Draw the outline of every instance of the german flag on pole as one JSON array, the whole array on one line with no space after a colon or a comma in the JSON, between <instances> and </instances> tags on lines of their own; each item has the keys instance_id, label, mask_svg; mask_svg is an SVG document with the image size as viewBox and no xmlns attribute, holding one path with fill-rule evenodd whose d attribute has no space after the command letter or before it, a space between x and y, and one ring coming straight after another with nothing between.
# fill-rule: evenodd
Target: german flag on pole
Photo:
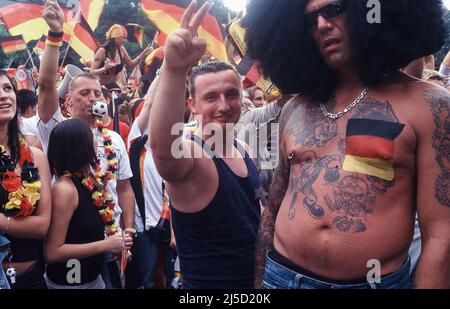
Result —
<instances>
[{"instance_id":1,"label":"german flag on pole","mask_svg":"<svg viewBox=\"0 0 450 309\"><path fill-rule=\"evenodd\" d=\"M42 35L47 33L48 27L42 16L43 4L43 0L22 0L18 1L4 0L0 0L0 15L9 32L13 35L17 35L22 34L25 42L39 39ZM98 21L104 6L106 0L58 0L65 14L67 24L71 22L78 11L81 11L90 23L91 28L95 29L98 25Z\"/></svg>"},{"instance_id":2,"label":"german flag on pole","mask_svg":"<svg viewBox=\"0 0 450 309\"><path fill-rule=\"evenodd\" d=\"M95 52L100 45L96 39L94 34L92 30L83 16L82 14L80 17L80 22L76 24L70 41L70 46L85 62L93 60Z\"/></svg>"},{"instance_id":3,"label":"german flag on pole","mask_svg":"<svg viewBox=\"0 0 450 309\"><path fill-rule=\"evenodd\" d=\"M141 0L141 7L148 17L158 28L164 34L168 35L178 29L180 25L182 15L189 4L191 0ZM228 61L223 38L219 23L213 15L207 14L198 30L199 37L205 39L207 43L207 50L217 59L223 61Z\"/></svg>"},{"instance_id":4,"label":"german flag on pole","mask_svg":"<svg viewBox=\"0 0 450 309\"><path fill-rule=\"evenodd\" d=\"M40 52L44 51L45 47L46 36L44 35L41 36L41 37L34 48L35 53L36 52Z\"/></svg>"},{"instance_id":5,"label":"german flag on pole","mask_svg":"<svg viewBox=\"0 0 450 309\"><path fill-rule=\"evenodd\" d=\"M4 37L0 38L0 45L4 53L6 54L24 50L28 49L27 48L27 46L22 36L23 35L15 35L17 36L12 36Z\"/></svg>"},{"instance_id":6,"label":"german flag on pole","mask_svg":"<svg viewBox=\"0 0 450 309\"><path fill-rule=\"evenodd\" d=\"M395 151L395 145L394 141L400 134L404 128L403 124L378 120L364 119L349 119L347 126L345 144L345 158L343 166L344 171L355 172L377 177L391 182L395 176L394 174L393 163Z\"/></svg>"}]
</instances>

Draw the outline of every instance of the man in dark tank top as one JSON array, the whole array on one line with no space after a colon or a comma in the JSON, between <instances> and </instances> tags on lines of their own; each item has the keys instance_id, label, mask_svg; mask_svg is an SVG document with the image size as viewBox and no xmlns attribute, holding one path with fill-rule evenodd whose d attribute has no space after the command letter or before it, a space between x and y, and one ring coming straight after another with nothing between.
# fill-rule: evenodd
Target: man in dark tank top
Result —
<instances>
[{"instance_id":1,"label":"man in dark tank top","mask_svg":"<svg viewBox=\"0 0 450 309\"><path fill-rule=\"evenodd\" d=\"M239 77L232 67L222 62L208 62L196 67L206 48L204 40L197 38L195 32L209 8L208 2L195 13L195 3L191 3L183 18L181 28L168 37L165 48L165 59L161 70L160 81L150 116L150 142L156 167L166 183L171 202L172 220L183 279L183 288L253 288L255 261L255 244L260 215L259 196L260 188L259 175L243 144L235 139L233 130L228 129L239 121L241 110L242 91ZM182 124L177 135L171 135L171 131L179 123L183 123L185 83L187 71L194 66L190 74L191 110L199 119L199 129L187 138L183 138Z\"/></svg>"}]
</instances>

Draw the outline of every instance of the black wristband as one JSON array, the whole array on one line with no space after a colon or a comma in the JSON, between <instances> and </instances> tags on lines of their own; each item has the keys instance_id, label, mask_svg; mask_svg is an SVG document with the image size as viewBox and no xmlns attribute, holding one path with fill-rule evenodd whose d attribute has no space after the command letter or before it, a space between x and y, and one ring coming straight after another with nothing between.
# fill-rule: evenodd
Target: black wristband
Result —
<instances>
[{"instance_id":1,"label":"black wristband","mask_svg":"<svg viewBox=\"0 0 450 309\"><path fill-rule=\"evenodd\" d=\"M64 32L56 32L48 31L48 36L55 38L62 38L64 34Z\"/></svg>"}]
</instances>

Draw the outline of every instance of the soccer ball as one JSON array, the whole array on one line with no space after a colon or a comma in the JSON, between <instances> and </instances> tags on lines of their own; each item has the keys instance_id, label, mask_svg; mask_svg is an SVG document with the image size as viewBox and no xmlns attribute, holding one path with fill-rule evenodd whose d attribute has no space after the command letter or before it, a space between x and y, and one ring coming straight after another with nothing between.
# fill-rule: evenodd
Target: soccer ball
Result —
<instances>
[{"instance_id":1,"label":"soccer ball","mask_svg":"<svg viewBox=\"0 0 450 309\"><path fill-rule=\"evenodd\" d=\"M103 117L107 112L107 104L103 102L98 101L94 103L92 107L92 114L95 116L99 117Z\"/></svg>"}]
</instances>

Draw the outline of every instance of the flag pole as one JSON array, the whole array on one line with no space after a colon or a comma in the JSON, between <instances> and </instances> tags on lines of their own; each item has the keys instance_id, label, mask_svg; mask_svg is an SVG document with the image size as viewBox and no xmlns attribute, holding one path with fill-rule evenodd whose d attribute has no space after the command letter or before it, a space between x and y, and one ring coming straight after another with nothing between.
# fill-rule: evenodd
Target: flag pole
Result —
<instances>
[{"instance_id":1,"label":"flag pole","mask_svg":"<svg viewBox=\"0 0 450 309\"><path fill-rule=\"evenodd\" d=\"M73 39L73 37L75 34L76 26L80 23L80 19L81 11L80 9L76 14L77 14L76 22L73 28L70 39L67 46L64 56L62 61L61 66L64 67L64 63L67 57L69 49Z\"/></svg>"},{"instance_id":2,"label":"flag pole","mask_svg":"<svg viewBox=\"0 0 450 309\"><path fill-rule=\"evenodd\" d=\"M72 42L73 38L76 25L75 25L74 29L69 41L65 52L63 58L61 65L63 67L64 67L64 63L67 57L69 49L70 49L70 46Z\"/></svg>"},{"instance_id":3,"label":"flag pole","mask_svg":"<svg viewBox=\"0 0 450 309\"><path fill-rule=\"evenodd\" d=\"M11 60L8 65L7 69L9 69L14 61L15 57L11 57Z\"/></svg>"},{"instance_id":4,"label":"flag pole","mask_svg":"<svg viewBox=\"0 0 450 309\"><path fill-rule=\"evenodd\" d=\"M32 54L30 52L28 48L27 51L29 57L29 61L30 59L33 67L33 68L36 67L34 62L32 58ZM27 61L28 63L28 60Z\"/></svg>"}]
</instances>

